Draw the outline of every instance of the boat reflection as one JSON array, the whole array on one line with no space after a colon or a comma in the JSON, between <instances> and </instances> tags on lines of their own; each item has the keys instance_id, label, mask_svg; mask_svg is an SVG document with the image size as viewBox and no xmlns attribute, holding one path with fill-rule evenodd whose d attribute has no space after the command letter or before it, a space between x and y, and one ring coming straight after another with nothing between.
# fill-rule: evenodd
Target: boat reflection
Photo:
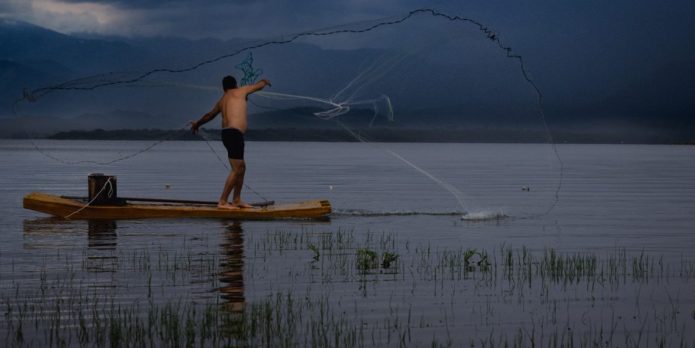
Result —
<instances>
[{"instance_id":1,"label":"boat reflection","mask_svg":"<svg viewBox=\"0 0 695 348\"><path fill-rule=\"evenodd\" d=\"M118 257L116 252L117 244L117 222L113 220L70 221L60 218L50 217L48 218L40 218L23 221L23 245L24 249L38 249L42 250L59 249L72 249L84 243L84 235L87 231L87 245L84 263L84 270L90 272L116 272L118 268Z\"/></svg>"},{"instance_id":2,"label":"boat reflection","mask_svg":"<svg viewBox=\"0 0 695 348\"><path fill-rule=\"evenodd\" d=\"M24 243L23 245L25 249L43 248L55 248L68 247L73 248L82 242L85 230L87 233L87 247L102 250L115 250L117 243L117 222L114 220L90 220L72 221L54 217L27 219L23 221Z\"/></svg>"}]
</instances>

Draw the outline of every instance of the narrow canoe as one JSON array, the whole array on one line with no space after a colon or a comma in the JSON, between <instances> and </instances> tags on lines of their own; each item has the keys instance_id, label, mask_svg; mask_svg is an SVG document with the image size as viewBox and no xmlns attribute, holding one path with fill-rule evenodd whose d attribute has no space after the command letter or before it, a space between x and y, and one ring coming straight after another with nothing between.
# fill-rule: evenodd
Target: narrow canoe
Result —
<instances>
[{"instance_id":1,"label":"narrow canoe","mask_svg":"<svg viewBox=\"0 0 695 348\"><path fill-rule=\"evenodd\" d=\"M236 210L220 209L213 205L197 204L148 203L142 204L127 203L123 205L98 205L86 206L86 202L43 193L36 192L25 195L23 202L24 208L60 217L68 217L72 219L133 219L156 218L219 218L256 220L271 219L298 219L321 218L328 216L331 212L330 202L326 200L314 200L295 203L280 204L259 208L240 209Z\"/></svg>"}]
</instances>

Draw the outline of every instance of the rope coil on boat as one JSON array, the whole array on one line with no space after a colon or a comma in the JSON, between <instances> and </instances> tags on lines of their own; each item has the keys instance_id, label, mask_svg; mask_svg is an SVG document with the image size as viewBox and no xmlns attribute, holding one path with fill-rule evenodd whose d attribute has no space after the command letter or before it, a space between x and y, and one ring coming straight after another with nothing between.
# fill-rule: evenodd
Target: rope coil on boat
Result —
<instances>
[{"instance_id":1,"label":"rope coil on boat","mask_svg":"<svg viewBox=\"0 0 695 348\"><path fill-rule=\"evenodd\" d=\"M101 193L105 190L108 185L109 189L108 194L107 192L108 197L112 197L113 193L113 187L111 183L111 178L109 178L99 191L95 194L93 198L83 206L77 210L63 217L65 219L70 221L70 217L76 214L90 206L90 205L100 197Z\"/></svg>"}]
</instances>

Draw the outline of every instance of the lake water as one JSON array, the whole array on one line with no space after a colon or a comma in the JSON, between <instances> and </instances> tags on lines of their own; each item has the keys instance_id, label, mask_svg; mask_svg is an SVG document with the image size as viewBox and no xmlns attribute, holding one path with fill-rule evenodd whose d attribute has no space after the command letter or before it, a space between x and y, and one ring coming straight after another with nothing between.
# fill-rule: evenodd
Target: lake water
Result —
<instances>
[{"instance_id":1,"label":"lake water","mask_svg":"<svg viewBox=\"0 0 695 348\"><path fill-rule=\"evenodd\" d=\"M332 346L532 345L695 346L695 146L590 145L557 145L564 167L562 171L550 144L404 144L248 142L245 200L286 202L321 198L331 200L334 211L329 221L233 221L184 219L101 221L69 221L22 209L22 197L32 191L85 196L87 175L95 171L118 176L118 195L216 201L227 171L205 142L165 142L137 156L109 165L62 162L108 161L135 153L153 143L145 141L48 141L0 140L0 230L0 343L10 346L141 344L151 345ZM210 143L223 159L221 143ZM448 183L458 191L459 199L446 188Z\"/></svg>"}]
</instances>

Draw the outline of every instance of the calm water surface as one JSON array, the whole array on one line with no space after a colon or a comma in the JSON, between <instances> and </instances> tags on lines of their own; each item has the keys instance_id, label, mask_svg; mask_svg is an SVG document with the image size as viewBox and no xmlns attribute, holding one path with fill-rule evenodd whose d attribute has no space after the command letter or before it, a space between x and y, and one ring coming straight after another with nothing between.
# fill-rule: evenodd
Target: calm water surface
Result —
<instances>
[{"instance_id":1,"label":"calm water surface","mask_svg":"<svg viewBox=\"0 0 695 348\"><path fill-rule=\"evenodd\" d=\"M222 303L231 313L249 313L255 304L272 302L276 308L288 305L277 298L299 299L302 316L281 318L299 323L284 344L301 346L316 343L333 346L346 341L368 346L486 345L513 342L558 345L602 342L610 346L695 346L695 146L588 145L558 145L565 176L556 203L560 166L549 145L487 144L395 144L251 142L247 144L247 185L244 196L247 201L273 200L281 202L323 198L330 200L335 212L328 221L127 220L111 222L65 221L22 209L22 197L33 190L66 195L86 195L86 174L100 172L118 176L118 195L206 200L216 200L227 170L204 142L166 142L136 157L109 165L60 163L43 155L28 141L0 140L0 297L5 315L0 318L0 341L8 345L56 345L42 329L24 329L21 341L16 338L19 306L36 303L45 317L56 311L54 304L74 298L103 298L115 304L148 306L178 301L191 304ZM36 141L41 151L64 161L107 161L133 153L152 143L132 141ZM429 174L455 187L464 206L446 189L385 150L394 151ZM312 324L330 322L331 341L312 340ZM355 333L355 340L344 341L343 329ZM484 219L461 220L464 212ZM220 157L224 154L220 144L212 143ZM70 331L66 324L56 324L60 330ZM256 345L283 343L267 340ZM80 345L76 337L66 344ZM560 267L553 255L562 256Z\"/></svg>"}]
</instances>

